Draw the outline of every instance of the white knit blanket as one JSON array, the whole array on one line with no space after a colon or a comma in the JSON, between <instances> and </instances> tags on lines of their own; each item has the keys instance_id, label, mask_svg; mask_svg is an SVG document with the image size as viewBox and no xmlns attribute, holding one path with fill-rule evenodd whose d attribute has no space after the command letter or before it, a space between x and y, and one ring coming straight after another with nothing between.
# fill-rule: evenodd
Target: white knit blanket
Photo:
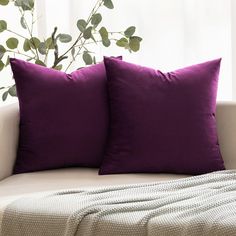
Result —
<instances>
[{"instance_id":1,"label":"white knit blanket","mask_svg":"<svg viewBox=\"0 0 236 236\"><path fill-rule=\"evenodd\" d=\"M195 235L218 236L236 235L236 171L220 171L204 175L166 182L160 182L148 184L139 184L98 188L90 190L83 190L77 189L57 192L19 199L8 205L3 215L1 231L1 236L73 236L144 236L145 235L172 236L176 235L189 236Z\"/></svg>"}]
</instances>

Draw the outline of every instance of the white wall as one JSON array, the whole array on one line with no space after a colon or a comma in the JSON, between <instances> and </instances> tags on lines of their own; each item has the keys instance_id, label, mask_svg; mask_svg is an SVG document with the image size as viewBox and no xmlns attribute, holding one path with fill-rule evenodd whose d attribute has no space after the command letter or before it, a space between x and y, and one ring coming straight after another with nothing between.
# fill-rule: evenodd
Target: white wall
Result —
<instances>
[{"instance_id":1,"label":"white wall","mask_svg":"<svg viewBox=\"0 0 236 236\"><path fill-rule=\"evenodd\" d=\"M236 83L232 78L236 76L236 67L232 69L232 59L236 62L236 48L234 44L236 37L236 9L236 0L148 0L144 1L132 0L113 0L116 9L110 10L104 8L102 11L104 18L103 24L114 31L124 29L128 26L133 25L137 26L137 32L143 39L141 50L137 53L129 53L115 46L111 48L101 48L97 51L102 55L123 55L125 60L156 68L165 71L176 69L188 65L220 57L223 57L222 64L218 96L218 100L230 100L234 97L236 100ZM52 31L55 25L59 26L60 32L71 33L75 36L78 32L76 25L76 21L80 18L86 17L96 0L36 0L40 19L38 23L40 37L48 36ZM4 80L7 84L9 80ZM0 85L3 83L1 79ZM0 11L1 18L3 18Z\"/></svg>"},{"instance_id":2,"label":"white wall","mask_svg":"<svg viewBox=\"0 0 236 236\"><path fill-rule=\"evenodd\" d=\"M232 100L232 79L231 56L231 0L155 0L141 1L130 0L128 1L115 1L116 5L116 15L109 11L106 23L112 27L114 21L116 26L121 28L127 25L132 24L136 25L138 29L138 33L144 38L141 51L136 54L129 55L125 53L125 59L131 61L166 71L171 70L188 65L220 57L223 58L222 63L220 81L219 85L218 100ZM120 53L116 48L113 50L103 50L105 54Z\"/></svg>"}]
</instances>

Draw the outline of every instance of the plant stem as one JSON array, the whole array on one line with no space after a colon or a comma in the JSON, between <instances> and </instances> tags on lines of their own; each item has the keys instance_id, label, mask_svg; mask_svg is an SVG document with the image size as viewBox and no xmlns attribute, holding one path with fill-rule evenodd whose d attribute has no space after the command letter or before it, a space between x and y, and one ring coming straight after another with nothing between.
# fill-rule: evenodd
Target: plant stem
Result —
<instances>
[{"instance_id":1,"label":"plant stem","mask_svg":"<svg viewBox=\"0 0 236 236\"><path fill-rule=\"evenodd\" d=\"M74 60L71 60L65 71L66 73L70 67L75 59L80 53L81 49L83 48L86 41L86 39L85 39L80 46L78 51L75 55L73 59Z\"/></svg>"},{"instance_id":2,"label":"plant stem","mask_svg":"<svg viewBox=\"0 0 236 236\"><path fill-rule=\"evenodd\" d=\"M47 48L44 60L44 64L48 65L47 64L47 61L49 52L49 48Z\"/></svg>"},{"instance_id":3,"label":"plant stem","mask_svg":"<svg viewBox=\"0 0 236 236\"><path fill-rule=\"evenodd\" d=\"M122 31L110 31L107 33L112 35L115 34L119 34L125 36L124 32ZM96 34L100 34L97 30L95 33Z\"/></svg>"},{"instance_id":4,"label":"plant stem","mask_svg":"<svg viewBox=\"0 0 236 236\"><path fill-rule=\"evenodd\" d=\"M20 52L18 51L19 52L11 50L7 50L5 51L9 52L21 55L26 57L30 59L35 59L35 58L28 55Z\"/></svg>"},{"instance_id":5,"label":"plant stem","mask_svg":"<svg viewBox=\"0 0 236 236\"><path fill-rule=\"evenodd\" d=\"M5 30L16 35L26 40L30 40L24 36L21 35L16 32L13 31L9 29ZM35 52L31 49L31 51L34 55L35 56L36 56Z\"/></svg>"},{"instance_id":6,"label":"plant stem","mask_svg":"<svg viewBox=\"0 0 236 236\"><path fill-rule=\"evenodd\" d=\"M90 42L86 42L84 45L94 44L94 41ZM111 38L108 40L114 41L118 41L118 39L112 38ZM100 43L103 41L101 40L96 40L96 43ZM74 47L79 47L82 45L77 45Z\"/></svg>"},{"instance_id":7,"label":"plant stem","mask_svg":"<svg viewBox=\"0 0 236 236\"><path fill-rule=\"evenodd\" d=\"M31 12L31 26L30 35L33 35L33 31L34 19L34 9L32 9Z\"/></svg>"},{"instance_id":8,"label":"plant stem","mask_svg":"<svg viewBox=\"0 0 236 236\"><path fill-rule=\"evenodd\" d=\"M85 43L86 41L86 40L80 45L76 45L76 47L80 47L79 51L77 53L74 57L73 60L71 60L65 71L66 73L67 71L73 62L75 58L76 57L81 54L80 52L82 48L85 48L85 50L90 51L83 45L94 44L94 42L89 42ZM117 39L113 38L109 39L112 41L118 41ZM101 40L96 40L97 43L101 43L103 41Z\"/></svg>"},{"instance_id":9,"label":"plant stem","mask_svg":"<svg viewBox=\"0 0 236 236\"><path fill-rule=\"evenodd\" d=\"M88 18L87 17L86 26L90 23L90 22L92 18L92 17L98 10L102 4L103 2L103 0L98 0L94 7L93 8ZM61 55L58 59L62 59L60 58L63 57L74 48L81 39L82 39L83 33L81 32L78 37L69 49ZM57 66L58 62L54 62L54 66L56 64ZM73 62L72 60L69 66L70 68L70 66ZM76 54L74 58L78 55ZM67 68L66 71L68 68L67 66ZM78 53L80 53L79 51Z\"/></svg>"},{"instance_id":10,"label":"plant stem","mask_svg":"<svg viewBox=\"0 0 236 236\"><path fill-rule=\"evenodd\" d=\"M57 31L57 27L55 27L51 37L54 45L54 56L55 60L54 58L54 63L52 67L52 68L56 68L56 67L59 63L60 62L63 60L68 58L68 56L61 56L59 57L58 47L57 42L57 38L59 37L55 37Z\"/></svg>"},{"instance_id":11,"label":"plant stem","mask_svg":"<svg viewBox=\"0 0 236 236\"><path fill-rule=\"evenodd\" d=\"M7 29L5 30L16 35L22 38L27 39L27 38L22 35L18 34L18 33L13 31L9 29Z\"/></svg>"},{"instance_id":12,"label":"plant stem","mask_svg":"<svg viewBox=\"0 0 236 236\"><path fill-rule=\"evenodd\" d=\"M101 3L104 1L98 0L94 7L93 8L86 22L86 26L87 25L90 23L92 16L93 15L97 12L101 5ZM66 55L69 51L71 51L73 47L75 47L77 43L78 43L81 38L83 34L82 32L81 32L76 40L73 44L66 52L62 54L62 56Z\"/></svg>"},{"instance_id":13,"label":"plant stem","mask_svg":"<svg viewBox=\"0 0 236 236\"><path fill-rule=\"evenodd\" d=\"M19 6L18 8L19 10L23 19L24 19L26 27L31 38L33 37L32 33L29 27L25 18L24 13L20 8ZM38 60L39 60L39 56L37 48L33 40L32 41L33 46L34 44L35 51L35 53L32 48L30 49L32 53L34 53L36 55L37 59Z\"/></svg>"},{"instance_id":14,"label":"plant stem","mask_svg":"<svg viewBox=\"0 0 236 236\"><path fill-rule=\"evenodd\" d=\"M116 31L118 32L114 31L111 31L107 33L114 34L120 34L124 35L124 32L122 31Z\"/></svg>"},{"instance_id":15,"label":"plant stem","mask_svg":"<svg viewBox=\"0 0 236 236\"><path fill-rule=\"evenodd\" d=\"M94 7L93 8L86 22L87 24L88 25L92 19L92 17L98 10L102 5L103 4L103 0L98 0ZM76 57L80 54L80 52L84 45L87 40L86 39L82 42L81 46L80 46L78 51L75 55L73 59L73 60L71 60L65 71L66 73L68 69L69 69L73 62ZM74 48L77 44L82 38L82 34L83 36L82 32L81 32L78 37L76 41L74 43L63 55L67 54L68 52Z\"/></svg>"}]
</instances>

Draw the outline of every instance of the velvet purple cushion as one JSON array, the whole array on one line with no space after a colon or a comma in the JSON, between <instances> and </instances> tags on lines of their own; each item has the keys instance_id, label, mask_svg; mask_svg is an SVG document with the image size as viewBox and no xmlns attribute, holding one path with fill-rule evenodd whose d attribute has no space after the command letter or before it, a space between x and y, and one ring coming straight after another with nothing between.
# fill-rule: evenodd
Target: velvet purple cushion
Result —
<instances>
[{"instance_id":1,"label":"velvet purple cushion","mask_svg":"<svg viewBox=\"0 0 236 236\"><path fill-rule=\"evenodd\" d=\"M78 70L70 74L15 59L11 59L11 65L16 83L18 97L20 108L20 134L17 158L14 169L14 174L18 173L36 171L56 168L80 166L85 167L99 167L103 156L108 130L108 109L106 81L106 75L104 63L102 63Z\"/></svg>"},{"instance_id":2,"label":"velvet purple cushion","mask_svg":"<svg viewBox=\"0 0 236 236\"><path fill-rule=\"evenodd\" d=\"M189 174L201 174L218 170L223 170L224 166L219 147L217 135L215 114L218 77L220 66L220 59L215 60L188 67L167 73L117 60L109 58L105 58L105 63L108 79L108 86L110 102L111 124L106 154L99 172L101 174L133 173L134 172L158 172Z\"/></svg>"}]
</instances>

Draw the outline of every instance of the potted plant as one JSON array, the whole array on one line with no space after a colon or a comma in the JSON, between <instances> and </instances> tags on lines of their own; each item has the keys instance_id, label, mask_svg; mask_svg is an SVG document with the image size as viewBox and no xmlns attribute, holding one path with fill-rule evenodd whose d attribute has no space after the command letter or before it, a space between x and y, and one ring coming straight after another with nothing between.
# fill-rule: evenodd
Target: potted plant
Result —
<instances>
[{"instance_id":1,"label":"potted plant","mask_svg":"<svg viewBox=\"0 0 236 236\"><path fill-rule=\"evenodd\" d=\"M20 20L21 27L25 30L25 34L21 34L11 28L4 19L0 19L0 33L5 33L9 34L9 38L4 42L0 42L0 71L9 66L9 61L10 57L17 57L18 55L33 63L67 72L73 64L77 64L77 68L81 68L81 62L83 61L85 65L97 64L96 55L91 49L91 45L101 45L105 47L110 47L114 42L116 46L121 47L131 52L137 52L140 48L141 37L135 35L136 26L131 26L124 30L116 32L109 30L104 26L102 24L103 15L99 12L102 7L109 9L113 9L114 7L112 0L97 0L97 1L86 19L80 19L76 22L78 30L78 35L74 38L70 35L62 32L58 32L58 28L56 26L50 35L43 39L39 39L34 32L35 24L37 20L35 12L35 0L0 0L0 5L5 7L10 4L14 4L16 10L20 12ZM2 98L3 102L7 99L8 95L17 97L15 84L7 87L1 87L4 91ZM66 44L67 48L64 52L61 49L61 44Z\"/></svg>"}]
</instances>

